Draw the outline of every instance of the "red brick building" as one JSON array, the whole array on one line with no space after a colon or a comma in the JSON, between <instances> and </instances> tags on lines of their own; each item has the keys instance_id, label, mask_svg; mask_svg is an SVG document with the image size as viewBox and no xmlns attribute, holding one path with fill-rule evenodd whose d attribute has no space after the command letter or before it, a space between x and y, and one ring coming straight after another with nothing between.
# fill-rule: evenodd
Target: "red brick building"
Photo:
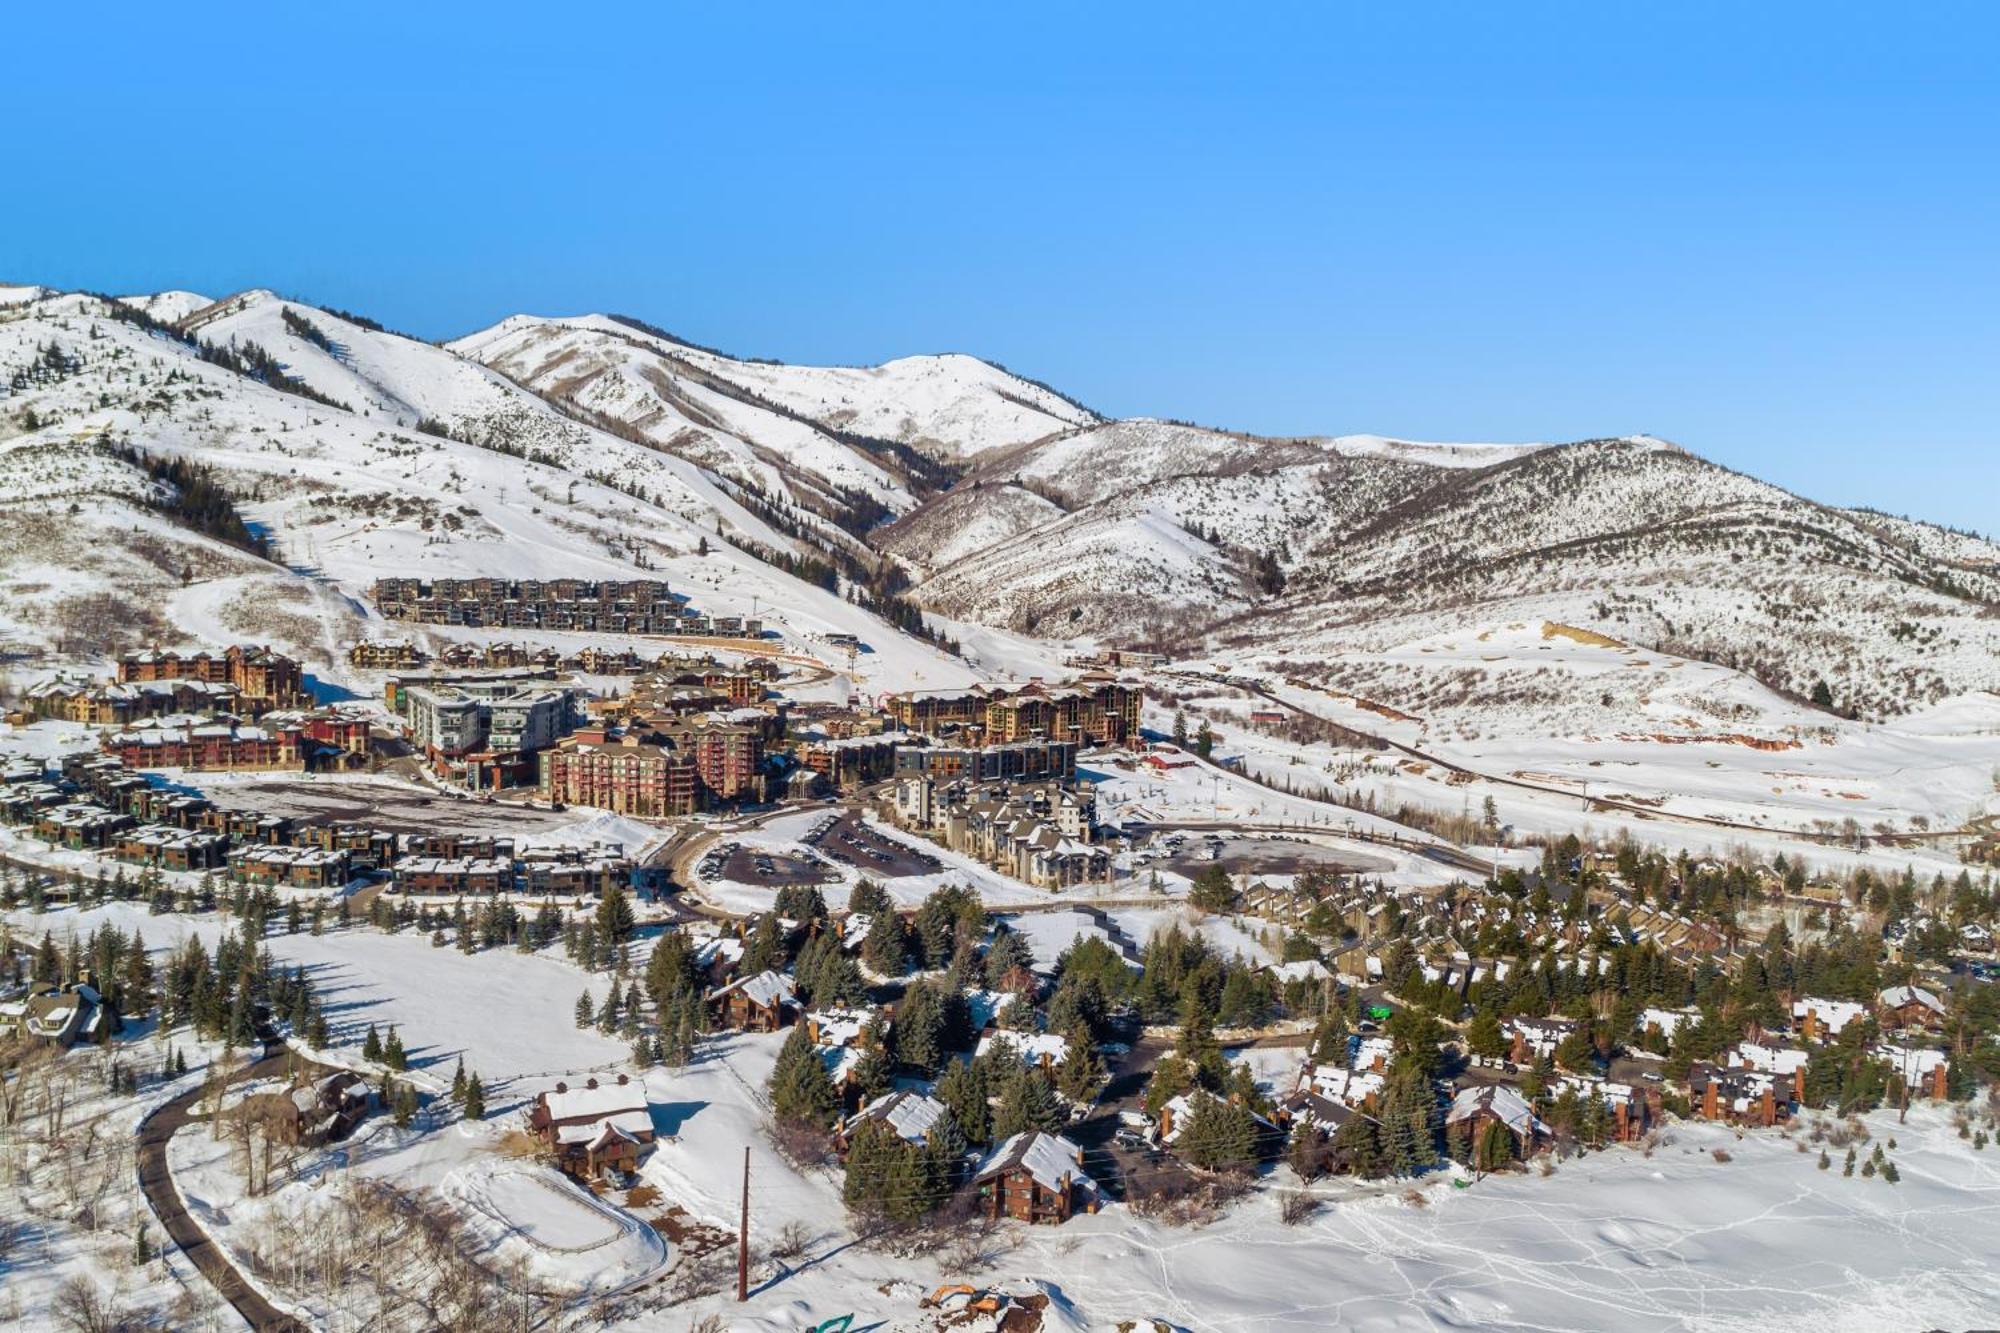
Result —
<instances>
[{"instance_id":1,"label":"red brick building","mask_svg":"<svg viewBox=\"0 0 2000 1333\"><path fill-rule=\"evenodd\" d=\"M104 749L132 769L179 768L214 771L247 770L302 770L305 766L299 726L270 727L219 723L187 727L138 727L108 736Z\"/></svg>"}]
</instances>

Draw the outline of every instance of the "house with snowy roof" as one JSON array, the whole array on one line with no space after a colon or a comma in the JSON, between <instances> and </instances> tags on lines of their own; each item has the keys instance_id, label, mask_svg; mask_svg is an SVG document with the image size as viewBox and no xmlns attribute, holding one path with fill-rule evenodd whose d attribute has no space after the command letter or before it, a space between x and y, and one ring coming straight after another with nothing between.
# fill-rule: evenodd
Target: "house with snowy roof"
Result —
<instances>
[{"instance_id":1,"label":"house with snowy roof","mask_svg":"<svg viewBox=\"0 0 2000 1333\"><path fill-rule=\"evenodd\" d=\"M1510 1017L1502 1022L1503 1031L1511 1040L1510 1059L1517 1064L1528 1063L1538 1058L1552 1057L1562 1041L1582 1028L1582 1024L1575 1020L1555 1016L1543 1018Z\"/></svg>"},{"instance_id":2,"label":"house with snowy roof","mask_svg":"<svg viewBox=\"0 0 2000 1333\"><path fill-rule=\"evenodd\" d=\"M971 1185L983 1213L992 1219L1010 1218L1029 1223L1061 1224L1079 1212L1095 1213L1102 1204L1098 1184L1083 1170L1083 1149L1062 1136L1036 1131L1025 1131L1006 1140L985 1157L974 1170Z\"/></svg>"},{"instance_id":3,"label":"house with snowy roof","mask_svg":"<svg viewBox=\"0 0 2000 1333\"><path fill-rule=\"evenodd\" d=\"M1838 1035L1846 1026L1868 1014L1867 1006L1858 1002L1807 996L1793 1002L1791 1010L1801 1038L1808 1042L1825 1042Z\"/></svg>"},{"instance_id":4,"label":"house with snowy roof","mask_svg":"<svg viewBox=\"0 0 2000 1333\"><path fill-rule=\"evenodd\" d=\"M1790 1117L1794 1100L1794 1079L1746 1067L1730 1067L1699 1060L1691 1065L1687 1077L1690 1112L1695 1118L1768 1127Z\"/></svg>"},{"instance_id":5,"label":"house with snowy roof","mask_svg":"<svg viewBox=\"0 0 2000 1333\"><path fill-rule=\"evenodd\" d=\"M1899 985L1886 988L1879 993L1876 1006L1876 1015L1884 1030L1920 1028L1936 1031L1942 1028L1946 1013L1944 1003L1931 991L1914 985Z\"/></svg>"},{"instance_id":6,"label":"house with snowy roof","mask_svg":"<svg viewBox=\"0 0 2000 1333\"><path fill-rule=\"evenodd\" d=\"M1489 1126L1497 1126L1510 1136L1513 1156L1524 1159L1533 1155L1549 1139L1550 1131L1519 1091L1507 1084L1476 1084L1458 1090L1446 1114L1445 1123L1447 1136L1461 1136L1471 1149L1468 1155L1479 1161L1484 1160L1480 1150Z\"/></svg>"},{"instance_id":7,"label":"house with snowy roof","mask_svg":"<svg viewBox=\"0 0 2000 1333\"><path fill-rule=\"evenodd\" d=\"M528 1127L564 1171L583 1180L597 1178L607 1167L632 1171L644 1147L655 1141L655 1130L643 1088L621 1073L614 1082L605 1083L592 1076L579 1089L559 1081L553 1090L538 1094L528 1111Z\"/></svg>"},{"instance_id":8,"label":"house with snowy roof","mask_svg":"<svg viewBox=\"0 0 2000 1333\"><path fill-rule=\"evenodd\" d=\"M1642 1011L1639 1025L1643 1032L1656 1032L1671 1041L1684 1027L1692 1026L1700 1021L1701 1015L1698 1009L1691 1007L1672 1009L1649 1007Z\"/></svg>"},{"instance_id":9,"label":"house with snowy roof","mask_svg":"<svg viewBox=\"0 0 2000 1333\"><path fill-rule=\"evenodd\" d=\"M1894 1042L1879 1042L1870 1048L1870 1056L1888 1066L1914 1097L1943 1100L1948 1097L1949 1056L1945 1051Z\"/></svg>"},{"instance_id":10,"label":"house with snowy roof","mask_svg":"<svg viewBox=\"0 0 2000 1333\"><path fill-rule=\"evenodd\" d=\"M710 991L706 997L720 1026L743 1031L774 1032L787 1025L800 1008L793 979L785 974L767 969L750 977L738 979Z\"/></svg>"},{"instance_id":11,"label":"house with snowy roof","mask_svg":"<svg viewBox=\"0 0 2000 1333\"><path fill-rule=\"evenodd\" d=\"M1557 1076L1553 1090L1559 1095L1567 1091L1586 1104L1594 1102L1602 1106L1610 1117L1612 1136L1615 1141L1628 1142L1642 1137L1661 1113L1657 1094L1638 1085L1608 1079L1593 1075L1565 1074Z\"/></svg>"},{"instance_id":12,"label":"house with snowy roof","mask_svg":"<svg viewBox=\"0 0 2000 1333\"><path fill-rule=\"evenodd\" d=\"M1776 1039L1745 1039L1722 1054L1721 1059L1724 1064L1737 1068L1751 1070L1770 1075L1778 1079L1789 1100L1796 1102L1803 1098L1805 1067L1811 1053L1789 1042Z\"/></svg>"},{"instance_id":13,"label":"house with snowy roof","mask_svg":"<svg viewBox=\"0 0 2000 1333\"><path fill-rule=\"evenodd\" d=\"M908 1089L900 1089L879 1096L839 1122L834 1136L837 1149L844 1154L855 1134L864 1123L877 1122L885 1124L899 1137L910 1143L927 1144L938 1134L946 1132L953 1127L948 1108L944 1103L926 1093Z\"/></svg>"},{"instance_id":14,"label":"house with snowy roof","mask_svg":"<svg viewBox=\"0 0 2000 1333\"><path fill-rule=\"evenodd\" d=\"M1012 1049L1024 1065L1040 1067L1051 1072L1061 1065L1069 1054L1069 1042L1061 1034L1037 1032L1020 1032L1009 1030L997 1030L981 1037L975 1051L975 1058L983 1057L997 1044L1003 1043Z\"/></svg>"},{"instance_id":15,"label":"house with snowy roof","mask_svg":"<svg viewBox=\"0 0 2000 1333\"><path fill-rule=\"evenodd\" d=\"M32 984L23 994L0 1002L0 1036L18 1037L67 1048L79 1042L97 1039L107 1023L114 1034L119 1023L94 987L82 981L61 986L43 982Z\"/></svg>"}]
</instances>

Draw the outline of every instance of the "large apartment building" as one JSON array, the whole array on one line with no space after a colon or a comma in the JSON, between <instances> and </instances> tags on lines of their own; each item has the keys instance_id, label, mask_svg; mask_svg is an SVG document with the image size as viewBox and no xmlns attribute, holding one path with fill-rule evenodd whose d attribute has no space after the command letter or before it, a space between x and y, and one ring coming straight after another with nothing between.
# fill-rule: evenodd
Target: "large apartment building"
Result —
<instances>
[{"instance_id":1,"label":"large apartment building","mask_svg":"<svg viewBox=\"0 0 2000 1333\"><path fill-rule=\"evenodd\" d=\"M664 580L591 581L574 579L510 580L489 578L424 580L394 577L376 581L371 594L385 617L428 624L644 634L681 632L685 618L680 600L673 596Z\"/></svg>"},{"instance_id":2,"label":"large apartment building","mask_svg":"<svg viewBox=\"0 0 2000 1333\"><path fill-rule=\"evenodd\" d=\"M696 721L618 731L600 727L579 731L539 756L539 794L551 800L651 818L688 814L718 803L738 801L762 802L768 795L763 729L755 725Z\"/></svg>"},{"instance_id":3,"label":"large apartment building","mask_svg":"<svg viewBox=\"0 0 2000 1333\"><path fill-rule=\"evenodd\" d=\"M535 780L535 755L567 735L582 720L585 692L576 687L505 677L434 678L421 685L391 684L391 695L409 725L411 741L435 770L460 777L473 788L501 787Z\"/></svg>"},{"instance_id":4,"label":"large apartment building","mask_svg":"<svg viewBox=\"0 0 2000 1333\"><path fill-rule=\"evenodd\" d=\"M1032 739L1064 740L1087 745L1120 745L1137 737L1144 692L1140 685L1097 672L1054 686L1037 679L1020 686L984 685L956 691L913 691L890 696L887 709L902 729L938 736L957 735L974 744L1004 743Z\"/></svg>"},{"instance_id":5,"label":"large apartment building","mask_svg":"<svg viewBox=\"0 0 2000 1333\"><path fill-rule=\"evenodd\" d=\"M227 722L192 726L145 725L112 734L105 740L105 751L133 769L178 768L205 770L301 770L306 766L301 727L295 724L275 727L244 725Z\"/></svg>"},{"instance_id":6,"label":"large apartment building","mask_svg":"<svg viewBox=\"0 0 2000 1333\"><path fill-rule=\"evenodd\" d=\"M127 654L117 662L117 683L175 680L193 680L234 687L244 701L244 711L261 712L272 708L299 707L310 703L300 663L264 647L233 645L220 653L200 652L189 654L154 649Z\"/></svg>"}]
</instances>

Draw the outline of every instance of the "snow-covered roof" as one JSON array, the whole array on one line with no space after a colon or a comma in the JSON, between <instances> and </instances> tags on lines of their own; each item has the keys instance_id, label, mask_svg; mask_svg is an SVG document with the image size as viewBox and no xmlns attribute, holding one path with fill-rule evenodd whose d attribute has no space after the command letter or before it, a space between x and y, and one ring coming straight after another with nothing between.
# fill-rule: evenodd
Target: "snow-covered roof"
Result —
<instances>
[{"instance_id":1,"label":"snow-covered roof","mask_svg":"<svg viewBox=\"0 0 2000 1333\"><path fill-rule=\"evenodd\" d=\"M1933 1070L1941 1066L1948 1066L1949 1058L1945 1051L1929 1048L1911 1047L1894 1043L1879 1043L1870 1049L1875 1058L1889 1063L1902 1075L1910 1087L1918 1087L1929 1081Z\"/></svg>"},{"instance_id":2,"label":"snow-covered roof","mask_svg":"<svg viewBox=\"0 0 2000 1333\"><path fill-rule=\"evenodd\" d=\"M1489 1084L1466 1087L1455 1095L1446 1117L1446 1124L1458 1123L1488 1112L1497 1118L1516 1134L1524 1136L1547 1132L1547 1126L1535 1114L1528 1102L1513 1087L1502 1084Z\"/></svg>"},{"instance_id":3,"label":"snow-covered roof","mask_svg":"<svg viewBox=\"0 0 2000 1333\"><path fill-rule=\"evenodd\" d=\"M995 1021L1001 1013L1017 1000L1015 991L967 990L963 997L967 1007L972 1028L976 1031L983 1029Z\"/></svg>"},{"instance_id":4,"label":"snow-covered roof","mask_svg":"<svg viewBox=\"0 0 2000 1333\"><path fill-rule=\"evenodd\" d=\"M1061 1034L997 1031L980 1039L974 1056L984 1056L995 1043L1005 1043L1011 1046L1024 1064L1038 1064L1045 1060L1051 1064L1061 1064L1068 1056L1069 1042Z\"/></svg>"},{"instance_id":5,"label":"snow-covered roof","mask_svg":"<svg viewBox=\"0 0 2000 1333\"><path fill-rule=\"evenodd\" d=\"M751 1002L763 1008L795 1003L795 983L791 977L773 970L767 969L753 976L736 980L711 992L710 999L717 998L738 990Z\"/></svg>"},{"instance_id":6,"label":"snow-covered roof","mask_svg":"<svg viewBox=\"0 0 2000 1333\"><path fill-rule=\"evenodd\" d=\"M1866 1011L1866 1007L1858 1002L1838 1000L1809 996L1796 1001L1792 1004L1792 1017L1803 1021L1810 1013L1815 1019L1816 1023L1830 1034L1837 1034L1850 1022L1861 1017Z\"/></svg>"},{"instance_id":7,"label":"snow-covered roof","mask_svg":"<svg viewBox=\"0 0 2000 1333\"><path fill-rule=\"evenodd\" d=\"M1752 1069L1775 1074L1789 1075L1806 1064L1809 1057L1809 1051L1783 1043L1745 1040L1734 1048L1732 1063L1740 1063Z\"/></svg>"},{"instance_id":8,"label":"snow-covered roof","mask_svg":"<svg viewBox=\"0 0 2000 1333\"><path fill-rule=\"evenodd\" d=\"M879 1119L886 1123L902 1138L911 1142L923 1142L946 1118L949 1112L945 1104L927 1094L906 1090L898 1090L878 1097L863 1107L848 1121L850 1127L867 1120Z\"/></svg>"},{"instance_id":9,"label":"snow-covered roof","mask_svg":"<svg viewBox=\"0 0 2000 1333\"><path fill-rule=\"evenodd\" d=\"M613 1082L579 1088L564 1087L544 1093L541 1099L551 1122L576 1121L580 1123L566 1125L558 1123L557 1141L567 1144L588 1142L597 1134L599 1122L610 1121L630 1133L651 1132L652 1124L644 1090L640 1084Z\"/></svg>"},{"instance_id":10,"label":"snow-covered roof","mask_svg":"<svg viewBox=\"0 0 2000 1333\"><path fill-rule=\"evenodd\" d=\"M1887 988L1880 992L1879 1001L1882 1006L1888 1008L1901 1008L1913 1003L1919 1004L1939 1014L1944 1013L1944 1006L1934 994L1924 988L1908 985L1900 985Z\"/></svg>"},{"instance_id":11,"label":"snow-covered roof","mask_svg":"<svg viewBox=\"0 0 2000 1333\"><path fill-rule=\"evenodd\" d=\"M1050 1190L1062 1190L1066 1179L1071 1185L1094 1189L1096 1183L1081 1169L1082 1149L1065 1138L1039 1131L1025 1131L1008 1139L983 1159L975 1172L975 1179L984 1179L1017 1169L1026 1169L1038 1185Z\"/></svg>"},{"instance_id":12,"label":"snow-covered roof","mask_svg":"<svg viewBox=\"0 0 2000 1333\"><path fill-rule=\"evenodd\" d=\"M808 1022L812 1024L818 1041L822 1045L845 1047L856 1041L874 1014L873 1010L830 1009L814 1011L808 1014Z\"/></svg>"}]
</instances>

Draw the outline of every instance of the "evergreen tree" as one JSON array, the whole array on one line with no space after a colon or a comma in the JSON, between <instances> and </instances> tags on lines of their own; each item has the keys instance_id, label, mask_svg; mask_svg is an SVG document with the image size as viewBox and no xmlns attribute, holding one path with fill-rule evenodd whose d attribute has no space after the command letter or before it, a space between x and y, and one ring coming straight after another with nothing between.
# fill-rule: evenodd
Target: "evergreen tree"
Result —
<instances>
[{"instance_id":1,"label":"evergreen tree","mask_svg":"<svg viewBox=\"0 0 2000 1333\"><path fill-rule=\"evenodd\" d=\"M463 1100L463 1115L466 1120L479 1121L484 1119L486 1111L483 1082L475 1072L466 1079Z\"/></svg>"},{"instance_id":2,"label":"evergreen tree","mask_svg":"<svg viewBox=\"0 0 2000 1333\"><path fill-rule=\"evenodd\" d=\"M454 1073L449 1096L454 1105L463 1105L466 1093L467 1078L462 1054L456 1061Z\"/></svg>"},{"instance_id":3,"label":"evergreen tree","mask_svg":"<svg viewBox=\"0 0 2000 1333\"><path fill-rule=\"evenodd\" d=\"M1106 1074L1087 1029L1077 1026L1066 1035L1068 1049L1058 1071L1060 1089L1067 1098L1078 1105L1089 1105Z\"/></svg>"},{"instance_id":4,"label":"evergreen tree","mask_svg":"<svg viewBox=\"0 0 2000 1333\"><path fill-rule=\"evenodd\" d=\"M869 969L879 976L896 977L903 975L907 966L906 928L900 915L891 909L874 913L862 949L862 956Z\"/></svg>"},{"instance_id":5,"label":"evergreen tree","mask_svg":"<svg viewBox=\"0 0 2000 1333\"><path fill-rule=\"evenodd\" d=\"M1371 1179L1385 1174L1385 1160L1378 1121L1357 1112L1338 1128L1331 1141L1336 1153L1356 1176Z\"/></svg>"},{"instance_id":6,"label":"evergreen tree","mask_svg":"<svg viewBox=\"0 0 2000 1333\"><path fill-rule=\"evenodd\" d=\"M780 1051L771 1076L770 1091L773 1114L779 1120L806 1123L824 1127L830 1120L839 1103L837 1095L818 1050L813 1044L803 1023L793 1027Z\"/></svg>"},{"instance_id":7,"label":"evergreen tree","mask_svg":"<svg viewBox=\"0 0 2000 1333\"><path fill-rule=\"evenodd\" d=\"M372 1022L367 1029L362 1048L362 1058L371 1063L381 1062L383 1055L383 1044L375 1026Z\"/></svg>"},{"instance_id":8,"label":"evergreen tree","mask_svg":"<svg viewBox=\"0 0 2000 1333\"><path fill-rule=\"evenodd\" d=\"M1312 1040L1311 1057L1315 1064L1345 1065L1348 1058L1349 1034L1345 1016L1336 1010L1331 1012L1316 1026Z\"/></svg>"},{"instance_id":9,"label":"evergreen tree","mask_svg":"<svg viewBox=\"0 0 2000 1333\"><path fill-rule=\"evenodd\" d=\"M586 988L579 996L574 1009L575 1024L580 1029L589 1028L594 1020L594 1012L593 1003L589 992Z\"/></svg>"},{"instance_id":10,"label":"evergreen tree","mask_svg":"<svg viewBox=\"0 0 2000 1333\"><path fill-rule=\"evenodd\" d=\"M1013 930L1002 923L995 927L985 960L985 980L989 987L999 989L1005 986L1010 974L1016 969L1030 969L1032 965L1032 952L1026 942Z\"/></svg>"},{"instance_id":11,"label":"evergreen tree","mask_svg":"<svg viewBox=\"0 0 2000 1333\"><path fill-rule=\"evenodd\" d=\"M1048 1074L1038 1066L1023 1069L1009 1080L993 1119L994 1138L1003 1140L1017 1133L1032 1130L1051 1132L1061 1129L1066 1119Z\"/></svg>"},{"instance_id":12,"label":"evergreen tree","mask_svg":"<svg viewBox=\"0 0 2000 1333\"><path fill-rule=\"evenodd\" d=\"M1190 1098L1191 1105L1174 1143L1175 1152L1191 1164L1206 1170L1242 1169L1255 1163L1257 1126L1247 1108L1208 1093L1197 1093Z\"/></svg>"},{"instance_id":13,"label":"evergreen tree","mask_svg":"<svg viewBox=\"0 0 2000 1333\"><path fill-rule=\"evenodd\" d=\"M609 945L621 944L631 936L636 924L632 907L625 889L613 881L607 888L599 903L595 916L598 935Z\"/></svg>"},{"instance_id":14,"label":"evergreen tree","mask_svg":"<svg viewBox=\"0 0 2000 1333\"><path fill-rule=\"evenodd\" d=\"M933 1095L948 1108L957 1127L967 1140L976 1145L991 1142L991 1112L985 1065L975 1061L952 1061L947 1065L934 1086Z\"/></svg>"}]
</instances>

